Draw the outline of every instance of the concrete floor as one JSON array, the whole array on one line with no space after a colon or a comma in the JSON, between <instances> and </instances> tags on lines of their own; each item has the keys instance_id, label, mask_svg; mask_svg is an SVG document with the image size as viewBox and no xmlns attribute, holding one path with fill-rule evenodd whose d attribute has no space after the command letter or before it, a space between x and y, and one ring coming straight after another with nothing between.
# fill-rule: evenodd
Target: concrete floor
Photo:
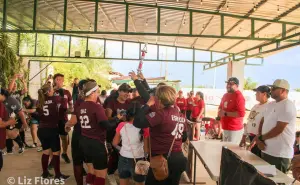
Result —
<instances>
[{"instance_id":1,"label":"concrete floor","mask_svg":"<svg viewBox=\"0 0 300 185\"><path fill-rule=\"evenodd\" d=\"M13 155L7 155L3 156L4 160L4 166L0 174L0 185L21 185L29 184L28 179L32 179L31 184L36 185L42 185L39 178L42 173L41 161L41 157L42 153L37 151L37 149L28 149L22 154L18 154L18 149L17 144L15 144L14 153ZM208 174L199 159L197 162L197 182L206 182L207 185L215 185L216 183L211 180ZM71 178L66 181L64 185L76 185L75 179L73 173L72 164L67 164L61 159L61 172L66 175L71 175ZM31 136L29 130L26 133L26 140L28 144L32 144ZM184 179L182 177L182 184L187 184ZM51 183L44 181L43 185ZM70 148L68 154L71 159ZM51 170L50 173L54 174L54 170ZM35 178L38 178L35 184ZM26 179L28 180L26 184ZM54 182L51 184L55 184Z\"/></svg>"}]
</instances>

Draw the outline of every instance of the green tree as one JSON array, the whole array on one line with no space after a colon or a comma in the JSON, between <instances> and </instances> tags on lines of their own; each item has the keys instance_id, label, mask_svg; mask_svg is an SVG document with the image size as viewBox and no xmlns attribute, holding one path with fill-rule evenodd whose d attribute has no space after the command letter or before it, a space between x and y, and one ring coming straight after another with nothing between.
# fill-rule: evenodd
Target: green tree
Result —
<instances>
[{"instance_id":1,"label":"green tree","mask_svg":"<svg viewBox=\"0 0 300 185\"><path fill-rule=\"evenodd\" d=\"M295 92L300 92L300 88L297 88L293 90L297 91Z\"/></svg>"},{"instance_id":2,"label":"green tree","mask_svg":"<svg viewBox=\"0 0 300 185\"><path fill-rule=\"evenodd\" d=\"M14 51L8 45L9 41L9 37L5 34L2 33L0 38L0 70L1 68L0 77L0 86L8 87L9 79L11 79L15 74L22 73L23 73L25 77L27 76L26 74L27 72L22 64L22 58L17 58L17 57Z\"/></svg>"},{"instance_id":3,"label":"green tree","mask_svg":"<svg viewBox=\"0 0 300 185\"><path fill-rule=\"evenodd\" d=\"M255 82L249 77L245 79L244 86L244 90L252 90L256 88L257 84L257 82Z\"/></svg>"}]
</instances>

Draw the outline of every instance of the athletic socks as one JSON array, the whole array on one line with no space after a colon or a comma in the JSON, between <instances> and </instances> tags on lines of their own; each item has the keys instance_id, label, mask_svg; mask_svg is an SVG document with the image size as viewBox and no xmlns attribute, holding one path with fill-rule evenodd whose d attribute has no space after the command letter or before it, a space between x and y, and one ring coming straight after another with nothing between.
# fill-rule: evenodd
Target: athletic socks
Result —
<instances>
[{"instance_id":1,"label":"athletic socks","mask_svg":"<svg viewBox=\"0 0 300 185\"><path fill-rule=\"evenodd\" d=\"M94 184L94 177L93 176L95 175L88 173L86 177L86 183L89 184Z\"/></svg>"},{"instance_id":2,"label":"athletic socks","mask_svg":"<svg viewBox=\"0 0 300 185\"><path fill-rule=\"evenodd\" d=\"M78 185L83 185L83 169L84 171L83 166L82 164L80 165L73 165L74 174L77 184Z\"/></svg>"},{"instance_id":3,"label":"athletic socks","mask_svg":"<svg viewBox=\"0 0 300 185\"><path fill-rule=\"evenodd\" d=\"M49 155L43 154L41 160L43 172L43 174L49 173L48 170Z\"/></svg>"},{"instance_id":4,"label":"athletic socks","mask_svg":"<svg viewBox=\"0 0 300 185\"><path fill-rule=\"evenodd\" d=\"M19 148L23 148L23 143L21 138L19 134L14 140L19 146Z\"/></svg>"},{"instance_id":5,"label":"athletic socks","mask_svg":"<svg viewBox=\"0 0 300 185\"><path fill-rule=\"evenodd\" d=\"M21 140L26 146L25 137L25 132L24 131L20 131L19 134L21 138Z\"/></svg>"},{"instance_id":6,"label":"athletic socks","mask_svg":"<svg viewBox=\"0 0 300 185\"><path fill-rule=\"evenodd\" d=\"M6 139L6 143L7 153L11 153L13 148L13 143L12 139Z\"/></svg>"},{"instance_id":7,"label":"athletic socks","mask_svg":"<svg viewBox=\"0 0 300 185\"><path fill-rule=\"evenodd\" d=\"M56 178L57 176L58 178L61 174L60 169L60 156L58 155L53 155L52 160L52 164L54 168Z\"/></svg>"},{"instance_id":8,"label":"athletic socks","mask_svg":"<svg viewBox=\"0 0 300 185\"><path fill-rule=\"evenodd\" d=\"M105 185L105 179L100 177L95 177L94 184L92 185Z\"/></svg>"}]
</instances>

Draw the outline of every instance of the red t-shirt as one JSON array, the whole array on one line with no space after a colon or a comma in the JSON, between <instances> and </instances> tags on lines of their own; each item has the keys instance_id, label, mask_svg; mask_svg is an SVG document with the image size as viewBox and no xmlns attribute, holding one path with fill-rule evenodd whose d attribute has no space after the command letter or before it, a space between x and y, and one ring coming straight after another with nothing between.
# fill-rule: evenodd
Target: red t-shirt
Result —
<instances>
[{"instance_id":1,"label":"red t-shirt","mask_svg":"<svg viewBox=\"0 0 300 185\"><path fill-rule=\"evenodd\" d=\"M59 104L61 104L61 98L53 96L51 97L47 97L45 98L45 102L42 108L37 108L37 111L40 119L39 128L57 128L60 116L59 118L59 112L62 112L58 109L60 109L63 107L58 107Z\"/></svg>"},{"instance_id":2,"label":"red t-shirt","mask_svg":"<svg viewBox=\"0 0 300 185\"><path fill-rule=\"evenodd\" d=\"M221 118L222 128L224 130L229 130L233 131L240 130L243 128L243 118L245 114L245 99L241 92L239 91L237 91L233 93L226 93L223 97L221 101L221 103L219 107L220 110L224 110L226 112L238 112L239 116L240 117L235 117L237 118L225 116Z\"/></svg>"},{"instance_id":3,"label":"red t-shirt","mask_svg":"<svg viewBox=\"0 0 300 185\"><path fill-rule=\"evenodd\" d=\"M54 96L59 97L63 100L61 104L62 109L59 109L63 112L60 112L60 120L62 120L67 121L68 119L67 114L68 104L71 103L72 103L72 98L71 94L68 90L64 89L63 90L64 97L63 95L63 98L60 94L60 92L62 89L59 89L54 92Z\"/></svg>"},{"instance_id":4,"label":"red t-shirt","mask_svg":"<svg viewBox=\"0 0 300 185\"><path fill-rule=\"evenodd\" d=\"M5 128L0 128L0 149L4 149L6 145L6 128L4 127ZM8 114L3 103L0 102L0 117L2 120L3 121L7 121L8 119Z\"/></svg>"},{"instance_id":5,"label":"red t-shirt","mask_svg":"<svg viewBox=\"0 0 300 185\"><path fill-rule=\"evenodd\" d=\"M192 97L186 99L187 105L187 109L186 110L192 111L193 110L193 106L194 98L190 98Z\"/></svg>"},{"instance_id":6,"label":"red t-shirt","mask_svg":"<svg viewBox=\"0 0 300 185\"><path fill-rule=\"evenodd\" d=\"M84 101L86 102L83 102L78 106L74 112L77 118L78 122L79 123L76 123L81 125L81 134L86 137L98 140L102 143L104 143L106 138L106 129L100 125L101 120L102 121L106 121L108 120L105 114L105 112L102 106L101 105L94 102L88 101Z\"/></svg>"},{"instance_id":7,"label":"red t-shirt","mask_svg":"<svg viewBox=\"0 0 300 185\"><path fill-rule=\"evenodd\" d=\"M166 154L168 153L176 133L176 137L172 150L172 152L178 152L182 151L181 144L182 146L182 135L184 130L185 132L186 128L186 118L182 117L178 110L175 106L171 106L171 107L166 108L156 111L158 112L153 112L149 113L146 117L150 124L150 132L151 150L152 154Z\"/></svg>"},{"instance_id":8,"label":"red t-shirt","mask_svg":"<svg viewBox=\"0 0 300 185\"><path fill-rule=\"evenodd\" d=\"M205 105L204 100L194 100L194 104L195 104L197 105L193 106L192 113L192 118L197 118L199 116L201 109L204 109L205 107ZM202 115L201 118L203 115L202 113Z\"/></svg>"},{"instance_id":9,"label":"red t-shirt","mask_svg":"<svg viewBox=\"0 0 300 185\"><path fill-rule=\"evenodd\" d=\"M182 112L182 110L186 110L187 102L185 98L183 97L184 98L179 98L179 96L176 100L176 104Z\"/></svg>"}]
</instances>

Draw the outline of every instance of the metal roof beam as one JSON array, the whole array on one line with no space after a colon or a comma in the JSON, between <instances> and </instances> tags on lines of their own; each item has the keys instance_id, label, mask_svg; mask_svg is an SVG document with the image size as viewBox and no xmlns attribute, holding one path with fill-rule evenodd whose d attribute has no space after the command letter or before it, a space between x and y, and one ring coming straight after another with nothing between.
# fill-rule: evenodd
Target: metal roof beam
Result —
<instances>
[{"instance_id":1,"label":"metal roof beam","mask_svg":"<svg viewBox=\"0 0 300 185\"><path fill-rule=\"evenodd\" d=\"M290 13L296 10L300 7L300 3L299 3L290 9L277 16L274 20L277 21L284 17ZM262 30L266 28L271 25L271 23L267 23L264 25L259 29L254 32L255 35L255 33L259 33ZM227 51L235 47L244 42L243 40L241 41L240 41L236 44L235 44L224 51ZM252 33L251 34L250 36L254 34ZM285 25L285 23L282 24ZM274 38L276 38L275 36Z\"/></svg>"},{"instance_id":2,"label":"metal roof beam","mask_svg":"<svg viewBox=\"0 0 300 185\"><path fill-rule=\"evenodd\" d=\"M175 7L167 6L163 6L155 4L156 5L147 4L143 4L127 2L116 1L106 0L98 0L99 2L103 3L112 4L116 4L125 5L127 4L131 6L147 7L154 8L168 9L171 10L188 11L199 13L214 15L218 15L220 16L222 15L226 17L231 17L235 18L240 19L252 20L269 22L280 23L284 23L294 25L300 25L300 23L283 21L268 19L261 18L255 17L249 17L235 14L225 13L221 13L217 11L213 11L196 9ZM95 2L96 0L84 0L86 1ZM265 1L267 0L262 0Z\"/></svg>"},{"instance_id":3,"label":"metal roof beam","mask_svg":"<svg viewBox=\"0 0 300 185\"><path fill-rule=\"evenodd\" d=\"M257 5L250 10L248 12L244 17L250 17L250 15L255 11L255 7L256 9L260 7L268 1L266 0L261 0ZM239 25L246 19L241 19L233 25L225 34L226 35L228 34ZM207 48L210 49L215 46L215 45L221 41L221 39L218 39L217 41L213 43L210 47ZM221 24L222 22L223 19L223 23L224 23L224 16L221 15ZM221 25L221 30L223 29L224 32L224 24L222 24ZM253 20L254 19L251 19L251 23Z\"/></svg>"},{"instance_id":4,"label":"metal roof beam","mask_svg":"<svg viewBox=\"0 0 300 185\"><path fill-rule=\"evenodd\" d=\"M203 70L206 70L221 66L226 64L232 59L234 60L232 61L237 61L246 60L246 59L255 57L260 56L264 54L270 53L276 51L277 51L291 47L298 45L300 45L300 41L288 45L282 46L283 47L277 46L276 48L263 51L263 47L271 45L282 41L286 41L295 37L300 36L300 33L296 33L296 34L291 35L281 39L276 40L278 41L269 42L252 48L233 54L229 54L231 55L222 58L210 63L203 66ZM253 51L251 50L257 50L258 52L254 54L250 55L248 55L249 51ZM244 56L244 57L236 59L235 56Z\"/></svg>"},{"instance_id":5,"label":"metal roof beam","mask_svg":"<svg viewBox=\"0 0 300 185\"><path fill-rule=\"evenodd\" d=\"M184 22L185 20L186 13L185 11L180 24L177 32L179 35L182 25L186 23ZM187 1L186 9L189 9L189 6L190 0ZM176 37L174 41L174 47L176 45L178 37ZM192 13L188 15L190 15L193 13L191 12Z\"/></svg>"}]
</instances>

